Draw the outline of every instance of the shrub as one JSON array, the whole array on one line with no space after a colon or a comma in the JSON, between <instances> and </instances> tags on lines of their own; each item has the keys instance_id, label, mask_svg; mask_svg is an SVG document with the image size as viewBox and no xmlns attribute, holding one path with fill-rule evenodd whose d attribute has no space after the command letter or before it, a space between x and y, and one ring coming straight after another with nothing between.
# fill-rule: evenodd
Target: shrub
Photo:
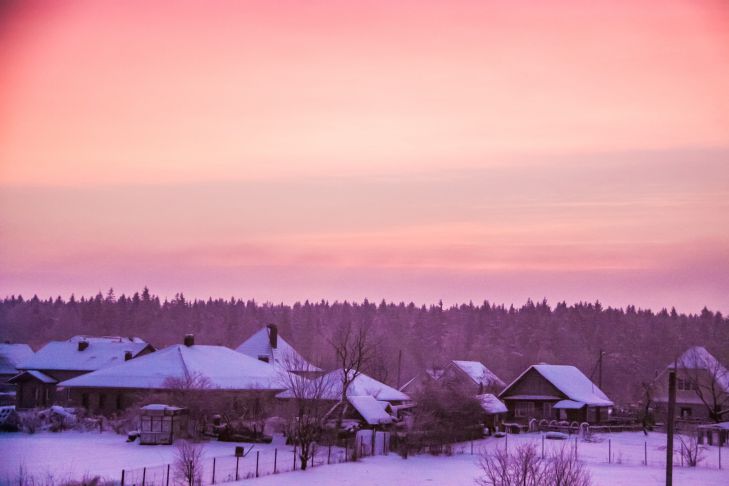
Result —
<instances>
[{"instance_id":1,"label":"shrub","mask_svg":"<svg viewBox=\"0 0 729 486\"><path fill-rule=\"evenodd\" d=\"M565 447L553 453L546 460L541 458L534 444L524 444L517 447L511 454L502 449L482 454L479 463L484 475L476 479L477 484L484 486L588 486L592 484L589 473L582 463L578 461L571 448Z\"/></svg>"}]
</instances>

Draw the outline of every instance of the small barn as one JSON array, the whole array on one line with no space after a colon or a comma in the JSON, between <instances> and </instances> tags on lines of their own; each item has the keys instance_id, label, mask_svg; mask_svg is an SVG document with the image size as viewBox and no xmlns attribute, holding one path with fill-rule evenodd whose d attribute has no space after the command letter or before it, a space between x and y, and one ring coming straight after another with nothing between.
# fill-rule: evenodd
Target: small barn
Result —
<instances>
[{"instance_id":1,"label":"small barn","mask_svg":"<svg viewBox=\"0 0 729 486\"><path fill-rule=\"evenodd\" d=\"M491 431L495 431L500 429L502 423L508 412L508 409L505 404L494 395L486 393L478 395L475 397L479 402L484 412L483 417L483 424Z\"/></svg>"},{"instance_id":2,"label":"small barn","mask_svg":"<svg viewBox=\"0 0 729 486\"><path fill-rule=\"evenodd\" d=\"M603 391L575 366L541 364L530 366L500 393L499 397L506 405L508 409L507 418L512 421L525 423L532 419L561 420L594 423L607 422L614 404Z\"/></svg>"},{"instance_id":3,"label":"small barn","mask_svg":"<svg viewBox=\"0 0 729 486\"><path fill-rule=\"evenodd\" d=\"M127 361L154 352L154 347L139 338L133 337L105 336L101 337L87 336L75 336L66 341L52 341L17 366L20 372L9 381L17 387L16 406L20 409L50 406L55 403L64 402L67 397L58 395L58 386L59 382Z\"/></svg>"},{"instance_id":4,"label":"small barn","mask_svg":"<svg viewBox=\"0 0 729 486\"><path fill-rule=\"evenodd\" d=\"M458 386L465 392L470 395L474 395L483 394L488 391L493 392L501 391L506 384L500 378L482 363L478 361L471 361L453 360L444 368L444 372L442 376L439 380L446 384Z\"/></svg>"},{"instance_id":5,"label":"small barn","mask_svg":"<svg viewBox=\"0 0 729 486\"><path fill-rule=\"evenodd\" d=\"M20 373L19 364L33 356L33 350L27 344L7 343L0 343L0 406L5 405L15 405L16 401L16 384L9 382L13 377Z\"/></svg>"}]
</instances>

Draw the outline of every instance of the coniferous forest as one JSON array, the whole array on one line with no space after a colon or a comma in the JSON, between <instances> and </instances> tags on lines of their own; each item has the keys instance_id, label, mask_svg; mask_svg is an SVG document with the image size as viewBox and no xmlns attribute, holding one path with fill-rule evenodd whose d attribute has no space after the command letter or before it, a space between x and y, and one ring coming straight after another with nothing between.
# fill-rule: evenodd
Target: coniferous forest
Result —
<instances>
[{"instance_id":1,"label":"coniferous forest","mask_svg":"<svg viewBox=\"0 0 729 486\"><path fill-rule=\"evenodd\" d=\"M528 301L520 307L497 305L485 301L448 307L441 305L419 306L412 303L364 302L306 302L289 305L234 299L187 300L181 293L171 300L161 299L145 288L142 292L116 296L113 291L90 298L44 299L12 296L0 301L0 338L5 341L30 343L36 350L49 340L63 340L77 334L139 336L159 348L181 341L185 333L195 333L197 344L218 344L235 347L266 323L276 323L284 337L306 356L325 367L333 365L331 349L327 337L337 325L344 322L365 326L377 342L377 358L368 371L373 376L392 385L402 384L427 367L438 366L450 359L479 360L508 383L529 365L541 362L576 365L596 382L599 378L598 359L602 350L603 389L618 402L626 403L640 398L641 382L649 381L679 354L691 345L703 345L722 362L729 363L729 320L719 312L703 309L700 314L682 314L666 309L656 312L629 307L622 309L601 306L599 302L573 304Z\"/></svg>"}]
</instances>

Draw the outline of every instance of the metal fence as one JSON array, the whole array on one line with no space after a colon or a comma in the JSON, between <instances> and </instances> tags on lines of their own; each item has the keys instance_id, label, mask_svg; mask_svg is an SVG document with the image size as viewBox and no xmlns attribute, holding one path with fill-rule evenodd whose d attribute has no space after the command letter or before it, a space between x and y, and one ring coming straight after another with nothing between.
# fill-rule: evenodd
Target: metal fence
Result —
<instances>
[{"instance_id":1,"label":"metal fence","mask_svg":"<svg viewBox=\"0 0 729 486\"><path fill-rule=\"evenodd\" d=\"M198 470L195 486L205 486L293 471L301 469L301 460L298 448L293 445L274 448L252 449L243 457L232 455L204 458ZM390 433L362 431L354 437L343 441L343 446L331 445L316 445L307 462L307 468L356 460L361 457L389 453ZM183 474L172 463L160 465L129 469L124 469L121 473L121 486L167 486L187 484Z\"/></svg>"}]
</instances>

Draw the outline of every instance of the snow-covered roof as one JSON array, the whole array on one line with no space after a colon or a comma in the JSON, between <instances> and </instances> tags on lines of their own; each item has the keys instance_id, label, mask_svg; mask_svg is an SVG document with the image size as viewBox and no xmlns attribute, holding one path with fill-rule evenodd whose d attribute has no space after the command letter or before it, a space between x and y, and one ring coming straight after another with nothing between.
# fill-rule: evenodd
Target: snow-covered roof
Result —
<instances>
[{"instance_id":1,"label":"snow-covered roof","mask_svg":"<svg viewBox=\"0 0 729 486\"><path fill-rule=\"evenodd\" d=\"M701 346L696 346L690 348L686 351L676 360L675 365L678 369L706 370L712 374L717 384L723 388L725 392L729 393L729 370L725 367L705 348ZM670 363L667 368L674 369L674 363Z\"/></svg>"},{"instance_id":2,"label":"snow-covered roof","mask_svg":"<svg viewBox=\"0 0 729 486\"><path fill-rule=\"evenodd\" d=\"M320 369L307 361L278 333L276 339L277 343L276 348L272 347L269 334L271 329L267 326L259 330L237 347L236 351L257 359L262 357L266 357L269 363L276 365L283 365L289 367L293 364L294 368L290 371L321 371Z\"/></svg>"},{"instance_id":3,"label":"snow-covered roof","mask_svg":"<svg viewBox=\"0 0 729 486\"><path fill-rule=\"evenodd\" d=\"M580 402L592 406L612 406L613 403L602 390L581 372L578 368L568 365L556 365L540 364L531 366L505 388L499 396L501 398L513 398L508 395L509 389L516 383L528 372L533 369L542 376L561 392L570 399L576 402Z\"/></svg>"},{"instance_id":4,"label":"snow-covered roof","mask_svg":"<svg viewBox=\"0 0 729 486\"><path fill-rule=\"evenodd\" d=\"M155 411L177 411L182 410L182 408L174 406L163 404L149 404L141 407L142 410Z\"/></svg>"},{"instance_id":5,"label":"snow-covered roof","mask_svg":"<svg viewBox=\"0 0 729 486\"><path fill-rule=\"evenodd\" d=\"M356 409L369 425L391 424L393 420L392 416L386 412L387 402L380 401L369 395L363 396L348 396L349 403Z\"/></svg>"},{"instance_id":6,"label":"snow-covered roof","mask_svg":"<svg viewBox=\"0 0 729 486\"><path fill-rule=\"evenodd\" d=\"M29 358L19 364L19 369L53 370L92 371L124 362L126 352L130 351L134 357L151 345L144 342L128 341L115 341L104 339L80 339L76 336L67 341L51 341ZM81 341L85 341L89 344L82 351L79 346Z\"/></svg>"},{"instance_id":7,"label":"snow-covered roof","mask_svg":"<svg viewBox=\"0 0 729 486\"><path fill-rule=\"evenodd\" d=\"M572 400L561 400L553 405L553 409L579 409L585 406L585 403L581 402L577 402Z\"/></svg>"},{"instance_id":8,"label":"snow-covered roof","mask_svg":"<svg viewBox=\"0 0 729 486\"><path fill-rule=\"evenodd\" d=\"M365 374L359 373L350 384L347 390L347 397L356 396L371 396L380 401L405 401L411 399L408 395L373 378ZM324 391L319 398L326 400L337 400L341 398L344 373L343 369L337 369L320 377L308 381L319 380L326 386L317 387L312 385L312 390L316 389ZM295 398L294 392L287 390L277 395L280 398ZM354 371L350 371L350 376L354 375Z\"/></svg>"},{"instance_id":9,"label":"snow-covered roof","mask_svg":"<svg viewBox=\"0 0 729 486\"><path fill-rule=\"evenodd\" d=\"M26 370L12 377L9 381L9 383L15 383L23 380L20 379L26 376L30 376L34 378L43 383L50 384L57 383L57 380L37 370Z\"/></svg>"},{"instance_id":10,"label":"snow-covered roof","mask_svg":"<svg viewBox=\"0 0 729 486\"><path fill-rule=\"evenodd\" d=\"M506 413L508 410L505 404L498 399L495 395L491 394L481 394L476 396L476 398L480 403L484 411L488 414L493 414Z\"/></svg>"},{"instance_id":11,"label":"snow-covered roof","mask_svg":"<svg viewBox=\"0 0 729 486\"><path fill-rule=\"evenodd\" d=\"M100 336L80 335L76 335L69 339L69 342L78 342L82 341L93 342L105 342L128 343L146 343L146 341L141 338L137 337L109 336Z\"/></svg>"},{"instance_id":12,"label":"snow-covered roof","mask_svg":"<svg viewBox=\"0 0 729 486\"><path fill-rule=\"evenodd\" d=\"M16 344L2 343L0 346L0 374L4 375L15 374L18 372L18 364L31 358L34 353L28 344Z\"/></svg>"},{"instance_id":13,"label":"snow-covered roof","mask_svg":"<svg viewBox=\"0 0 729 486\"><path fill-rule=\"evenodd\" d=\"M477 361L469 361L453 360L452 363L461 370L477 384L487 386L491 386L493 385L502 387L506 384L499 378L482 363Z\"/></svg>"},{"instance_id":14,"label":"snow-covered roof","mask_svg":"<svg viewBox=\"0 0 729 486\"><path fill-rule=\"evenodd\" d=\"M191 383L195 386L232 390L281 390L276 371L272 366L222 346L198 345L185 346L177 344L153 353L62 382L59 386L76 387L125 388L142 389L167 389L176 387L172 382Z\"/></svg>"}]
</instances>

